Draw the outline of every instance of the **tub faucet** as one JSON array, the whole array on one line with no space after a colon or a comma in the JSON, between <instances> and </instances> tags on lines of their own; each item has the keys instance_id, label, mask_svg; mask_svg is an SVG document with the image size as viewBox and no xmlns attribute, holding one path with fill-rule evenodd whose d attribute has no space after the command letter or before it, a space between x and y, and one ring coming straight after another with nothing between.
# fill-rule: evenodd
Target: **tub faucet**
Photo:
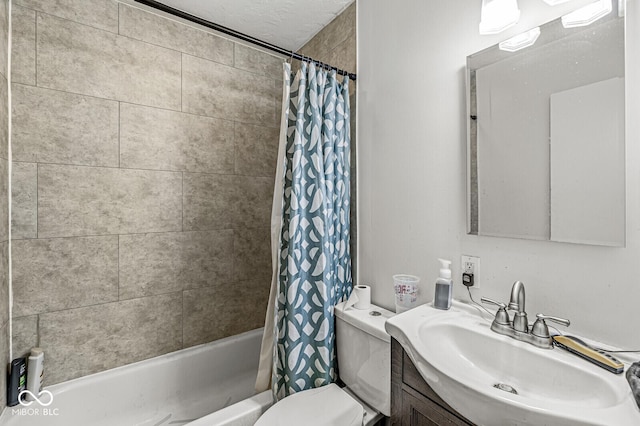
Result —
<instances>
[{"instance_id":1,"label":"tub faucet","mask_svg":"<svg viewBox=\"0 0 640 426\"><path fill-rule=\"evenodd\" d=\"M524 284L520 281L516 281L512 286L510 302L508 306L508 310L515 310L513 321L513 328L517 331L528 333L528 324L527 315L525 311L525 289Z\"/></svg>"}]
</instances>

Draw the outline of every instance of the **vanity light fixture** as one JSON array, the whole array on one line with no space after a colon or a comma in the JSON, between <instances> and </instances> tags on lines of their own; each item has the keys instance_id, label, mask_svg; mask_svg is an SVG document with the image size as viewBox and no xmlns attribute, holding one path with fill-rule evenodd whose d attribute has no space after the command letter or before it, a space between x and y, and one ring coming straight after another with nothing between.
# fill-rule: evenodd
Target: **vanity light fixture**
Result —
<instances>
[{"instance_id":1,"label":"vanity light fixture","mask_svg":"<svg viewBox=\"0 0 640 426\"><path fill-rule=\"evenodd\" d=\"M481 19L479 26L479 33L484 35L487 34L496 34L501 32L514 25L518 22L520 15L520 11L518 7L517 0L482 0Z\"/></svg>"},{"instance_id":2,"label":"vanity light fixture","mask_svg":"<svg viewBox=\"0 0 640 426\"><path fill-rule=\"evenodd\" d=\"M537 27L523 33L517 35L509 39L499 43L499 49L504 51L511 52L515 52L517 51L533 45L539 37L540 33L540 27Z\"/></svg>"},{"instance_id":3,"label":"vanity light fixture","mask_svg":"<svg viewBox=\"0 0 640 426\"><path fill-rule=\"evenodd\" d=\"M562 24L564 28L571 28L585 26L589 25L608 14L612 11L612 0L598 0L562 17Z\"/></svg>"}]
</instances>

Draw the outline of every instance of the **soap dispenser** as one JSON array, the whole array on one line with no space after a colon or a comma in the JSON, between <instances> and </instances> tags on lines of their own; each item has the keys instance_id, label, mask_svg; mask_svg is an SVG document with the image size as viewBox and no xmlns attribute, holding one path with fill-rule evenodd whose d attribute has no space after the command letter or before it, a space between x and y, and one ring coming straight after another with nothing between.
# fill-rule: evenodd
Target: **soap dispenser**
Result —
<instances>
[{"instance_id":1,"label":"soap dispenser","mask_svg":"<svg viewBox=\"0 0 640 426\"><path fill-rule=\"evenodd\" d=\"M451 261L442 259L438 259L441 264L441 268L439 272L439 277L436 281L435 295L433 305L435 308L440 309L447 310L451 307L453 282L451 278L452 274L450 268Z\"/></svg>"}]
</instances>

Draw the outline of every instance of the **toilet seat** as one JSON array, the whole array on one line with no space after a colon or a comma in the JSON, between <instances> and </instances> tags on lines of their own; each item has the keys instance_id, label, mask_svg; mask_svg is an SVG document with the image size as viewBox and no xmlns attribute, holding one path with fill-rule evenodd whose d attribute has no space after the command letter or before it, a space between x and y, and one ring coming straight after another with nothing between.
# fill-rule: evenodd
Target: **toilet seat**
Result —
<instances>
[{"instance_id":1,"label":"toilet seat","mask_svg":"<svg viewBox=\"0 0 640 426\"><path fill-rule=\"evenodd\" d=\"M299 424L307 426L362 426L364 408L357 401L335 384L331 384L319 388L307 390L291 395L278 402L266 411L256 422L254 426L289 426Z\"/></svg>"}]
</instances>

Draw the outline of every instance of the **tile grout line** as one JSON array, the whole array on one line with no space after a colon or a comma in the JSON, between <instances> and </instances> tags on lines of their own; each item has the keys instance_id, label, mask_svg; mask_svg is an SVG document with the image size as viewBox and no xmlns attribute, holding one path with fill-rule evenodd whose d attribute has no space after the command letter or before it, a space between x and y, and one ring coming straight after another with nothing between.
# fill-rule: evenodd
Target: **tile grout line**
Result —
<instances>
[{"instance_id":1,"label":"tile grout line","mask_svg":"<svg viewBox=\"0 0 640 426\"><path fill-rule=\"evenodd\" d=\"M7 305L6 329L4 333L6 340L6 345L3 350L6 364L6 356L11 361L14 355L13 334L13 322L14 304L12 256L13 249L12 236L13 235L11 219L12 215L13 186L12 141L12 121L11 117L12 105L12 92L11 88L12 72L11 74L12 62L11 51L13 29L11 16L13 12L11 1L5 2L7 32L7 44L5 76L6 84L6 105L7 109L6 146L7 167L5 176L6 178L6 192L5 197L7 217L3 218L7 227L6 257L3 255L5 261L3 265L7 272L4 275L7 293Z\"/></svg>"},{"instance_id":2,"label":"tile grout line","mask_svg":"<svg viewBox=\"0 0 640 426\"><path fill-rule=\"evenodd\" d=\"M184 231L180 230L153 231L135 232L124 233L118 234L114 233L110 234L91 234L77 235L55 236L46 236L39 238L15 238L11 241L35 241L39 240L68 239L97 238L120 236L137 236L150 234L154 235L171 234L181 234L196 233L200 234L205 233L222 233L232 231L236 228L225 227L220 228L193 229ZM263 226L253 227L243 227L247 230L260 230L269 229L268 225Z\"/></svg>"},{"instance_id":3,"label":"tile grout line","mask_svg":"<svg viewBox=\"0 0 640 426\"><path fill-rule=\"evenodd\" d=\"M39 86L38 85L38 20L39 12L35 10L35 44L34 48L35 52L35 56L34 60L35 64L35 68L34 72L35 76L35 87Z\"/></svg>"},{"instance_id":4,"label":"tile grout line","mask_svg":"<svg viewBox=\"0 0 640 426\"><path fill-rule=\"evenodd\" d=\"M235 174L233 171L229 172L203 172L199 171L177 170L154 169L150 169L127 167L108 166L100 165L72 164L74 163L39 162L27 161L14 161L14 163L31 164L36 164L44 166L70 167L83 168L117 170L144 172L154 172L166 174L186 174L206 176L221 176L240 177L260 179L272 179L273 176L261 175Z\"/></svg>"},{"instance_id":5,"label":"tile grout line","mask_svg":"<svg viewBox=\"0 0 640 426\"><path fill-rule=\"evenodd\" d=\"M187 111L182 111L178 109L173 109L159 106L143 104L118 99L106 98L83 93L69 91L50 87L33 85L19 82L16 82L11 84L36 89L53 91L55 92L84 97L110 102L117 102L132 105L139 107L155 109L197 117L228 122L235 122L255 127L268 128L272 129L280 127L267 123L244 121L232 118L199 114Z\"/></svg>"},{"instance_id":6,"label":"tile grout line","mask_svg":"<svg viewBox=\"0 0 640 426\"><path fill-rule=\"evenodd\" d=\"M120 236L118 233L117 244L117 277L118 297L118 301L122 300L121 299L120 277Z\"/></svg>"},{"instance_id":7,"label":"tile grout line","mask_svg":"<svg viewBox=\"0 0 640 426\"><path fill-rule=\"evenodd\" d=\"M90 24L89 23L77 21L70 18L65 17L53 14L51 12L28 6L18 5L20 8L31 10L35 12L40 15L52 17L52 18L65 21L74 23L81 26L105 32L111 35L118 35L118 28L114 31L105 28L101 28ZM153 44L145 42L143 43L149 44Z\"/></svg>"},{"instance_id":8,"label":"tile grout line","mask_svg":"<svg viewBox=\"0 0 640 426\"><path fill-rule=\"evenodd\" d=\"M139 301L146 299L156 298L158 297L170 295L175 295L182 292L182 290L174 290L172 291L154 294L144 295L139 295L131 298L119 300L112 300L95 303L86 305L67 307L61 309L48 311L44 312L38 312L17 317L15 318L19 318L28 317L34 315L38 315L38 317L42 315L53 314L88 308L113 304L120 304L128 302ZM210 286L208 287L204 287L196 288L196 290L203 288L214 288L214 286Z\"/></svg>"},{"instance_id":9,"label":"tile grout line","mask_svg":"<svg viewBox=\"0 0 640 426\"><path fill-rule=\"evenodd\" d=\"M121 102L118 102L118 168L122 167L121 166Z\"/></svg>"},{"instance_id":10,"label":"tile grout line","mask_svg":"<svg viewBox=\"0 0 640 426\"><path fill-rule=\"evenodd\" d=\"M232 246L232 275L234 277L236 277L236 233L236 229L232 229L232 239L233 237Z\"/></svg>"},{"instance_id":11,"label":"tile grout line","mask_svg":"<svg viewBox=\"0 0 640 426\"><path fill-rule=\"evenodd\" d=\"M238 123L234 121L233 126L233 171L235 176L238 169L238 164L237 155L238 157L237 148L237 129Z\"/></svg>"},{"instance_id":12,"label":"tile grout line","mask_svg":"<svg viewBox=\"0 0 640 426\"><path fill-rule=\"evenodd\" d=\"M40 164L36 162L36 216L36 239L40 238L39 237L39 172Z\"/></svg>"},{"instance_id":13,"label":"tile grout line","mask_svg":"<svg viewBox=\"0 0 640 426\"><path fill-rule=\"evenodd\" d=\"M40 314L37 314L36 321L36 346L39 347L40 347L41 340L40 321Z\"/></svg>"}]
</instances>

